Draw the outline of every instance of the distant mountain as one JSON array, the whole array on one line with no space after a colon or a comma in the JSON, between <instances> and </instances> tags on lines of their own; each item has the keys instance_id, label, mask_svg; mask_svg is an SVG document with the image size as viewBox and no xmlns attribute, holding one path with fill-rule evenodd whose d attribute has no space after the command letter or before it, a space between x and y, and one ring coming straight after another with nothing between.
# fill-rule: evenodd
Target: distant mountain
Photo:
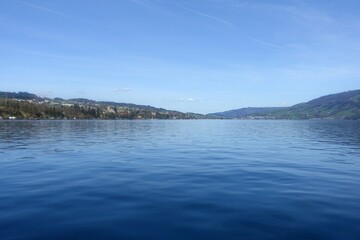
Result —
<instances>
[{"instance_id":1,"label":"distant mountain","mask_svg":"<svg viewBox=\"0 0 360 240\"><path fill-rule=\"evenodd\" d=\"M27 100L33 100L33 99L37 100L41 100L42 98L34 94L33 94L26 92L17 92L19 93L13 92L0 92L0 98L16 99Z\"/></svg>"},{"instance_id":2,"label":"distant mountain","mask_svg":"<svg viewBox=\"0 0 360 240\"><path fill-rule=\"evenodd\" d=\"M68 100L60 98L42 98L34 94L25 92L0 92L0 119L198 119L205 118L204 115L192 113L186 113L143 105L139 105L128 103L120 103L104 101L96 101L83 98L77 98Z\"/></svg>"},{"instance_id":3,"label":"distant mountain","mask_svg":"<svg viewBox=\"0 0 360 240\"><path fill-rule=\"evenodd\" d=\"M209 116L220 118L230 118L261 119L360 119L360 90L354 90L350 91L328 95L315 99L305 103L301 103L290 107L249 108L244 108L222 112L207 114Z\"/></svg>"},{"instance_id":4,"label":"distant mountain","mask_svg":"<svg viewBox=\"0 0 360 240\"><path fill-rule=\"evenodd\" d=\"M324 119L360 119L360 90L353 90L350 91L334 94L324 96L310 101L305 103L301 103L293 106L289 108L267 115L277 119L317 119L315 118Z\"/></svg>"},{"instance_id":5,"label":"distant mountain","mask_svg":"<svg viewBox=\"0 0 360 240\"><path fill-rule=\"evenodd\" d=\"M285 109L287 108L281 107L246 107L248 108L243 108L221 112L207 114L206 116L221 118L245 118L251 116L255 116L262 115L281 110Z\"/></svg>"},{"instance_id":6,"label":"distant mountain","mask_svg":"<svg viewBox=\"0 0 360 240\"><path fill-rule=\"evenodd\" d=\"M305 103L301 103L290 107L268 107L244 108L222 112L214 113L205 115L193 113L184 113L146 105L140 105L128 103L119 103L107 101L97 101L81 98L70 99L68 100L60 98L43 98L31 93L23 92L0 92L0 119L101 119L202 119L206 118L211 119L218 118L222 119L227 118L258 119L360 119L360 90L354 90L345 92L324 96Z\"/></svg>"}]
</instances>

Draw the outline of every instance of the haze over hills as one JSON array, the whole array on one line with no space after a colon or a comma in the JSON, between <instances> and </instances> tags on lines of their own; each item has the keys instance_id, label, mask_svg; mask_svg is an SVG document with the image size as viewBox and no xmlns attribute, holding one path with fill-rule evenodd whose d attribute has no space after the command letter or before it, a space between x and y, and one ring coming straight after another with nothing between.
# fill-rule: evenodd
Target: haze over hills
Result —
<instances>
[{"instance_id":1,"label":"haze over hills","mask_svg":"<svg viewBox=\"0 0 360 240\"><path fill-rule=\"evenodd\" d=\"M3 119L90 119L202 119L206 118L211 119L237 118L244 119L360 119L360 90L354 90L345 92L323 96L305 103L301 103L290 107L250 107L215 113L205 115L193 113L186 113L158 108L151 106L128 103L119 103L108 101L98 101L81 98L70 99L66 100L61 98L43 98L31 93L23 92L0 92L0 117Z\"/></svg>"}]
</instances>

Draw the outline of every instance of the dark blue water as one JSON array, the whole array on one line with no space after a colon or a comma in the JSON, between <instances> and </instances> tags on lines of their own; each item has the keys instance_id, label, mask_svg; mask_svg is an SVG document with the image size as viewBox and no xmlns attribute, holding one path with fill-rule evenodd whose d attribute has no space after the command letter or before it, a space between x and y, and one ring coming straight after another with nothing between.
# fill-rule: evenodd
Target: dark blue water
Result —
<instances>
[{"instance_id":1,"label":"dark blue water","mask_svg":"<svg viewBox=\"0 0 360 240\"><path fill-rule=\"evenodd\" d=\"M0 239L187 239L325 239L360 240L360 121L174 121L0 121Z\"/></svg>"}]
</instances>

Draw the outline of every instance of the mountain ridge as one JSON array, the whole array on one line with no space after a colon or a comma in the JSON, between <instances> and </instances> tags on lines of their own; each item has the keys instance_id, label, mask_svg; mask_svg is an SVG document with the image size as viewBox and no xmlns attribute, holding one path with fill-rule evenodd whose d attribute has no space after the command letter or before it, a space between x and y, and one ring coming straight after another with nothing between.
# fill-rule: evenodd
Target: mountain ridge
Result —
<instances>
[{"instance_id":1,"label":"mountain ridge","mask_svg":"<svg viewBox=\"0 0 360 240\"><path fill-rule=\"evenodd\" d=\"M360 119L360 90L352 90L338 93L330 94L313 99L307 102L301 103L288 107L243 108L208 114L207 116L230 118L257 119L356 119Z\"/></svg>"},{"instance_id":2,"label":"mountain ridge","mask_svg":"<svg viewBox=\"0 0 360 240\"><path fill-rule=\"evenodd\" d=\"M279 110L284 108L286 107L244 107L246 108L242 108L225 111L224 112L220 112L205 114L208 116L224 118L239 118L246 117L252 115L256 115L261 114L268 113Z\"/></svg>"},{"instance_id":3,"label":"mountain ridge","mask_svg":"<svg viewBox=\"0 0 360 240\"><path fill-rule=\"evenodd\" d=\"M304 103L297 104L289 108L282 111L274 112L268 115L276 119L353 119L355 120L360 119L360 90L351 90L344 92L331 94L319 97Z\"/></svg>"},{"instance_id":4,"label":"mountain ridge","mask_svg":"<svg viewBox=\"0 0 360 240\"><path fill-rule=\"evenodd\" d=\"M316 119L360 119L360 90L352 90L344 92L331 94L319 97L306 102L297 104L290 107L250 107L230 110L222 112L210 113L205 115L201 114L168 110L147 105L139 105L131 103L121 103L109 101L99 101L83 98L75 98L69 99L40 97L34 94L26 92L0 92L0 118L3 119L104 119Z\"/></svg>"}]
</instances>

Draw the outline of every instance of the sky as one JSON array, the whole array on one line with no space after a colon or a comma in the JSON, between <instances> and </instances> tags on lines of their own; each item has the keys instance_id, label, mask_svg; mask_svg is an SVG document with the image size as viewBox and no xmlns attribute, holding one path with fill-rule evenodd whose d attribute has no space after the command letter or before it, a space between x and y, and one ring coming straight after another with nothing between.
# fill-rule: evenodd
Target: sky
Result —
<instances>
[{"instance_id":1,"label":"sky","mask_svg":"<svg viewBox=\"0 0 360 240\"><path fill-rule=\"evenodd\" d=\"M289 106L331 93L360 89L360 1L356 0L250 0L39 0L0 0L0 91L26 91L46 97L84 98L149 105L187 112L207 113L247 107Z\"/></svg>"}]
</instances>

